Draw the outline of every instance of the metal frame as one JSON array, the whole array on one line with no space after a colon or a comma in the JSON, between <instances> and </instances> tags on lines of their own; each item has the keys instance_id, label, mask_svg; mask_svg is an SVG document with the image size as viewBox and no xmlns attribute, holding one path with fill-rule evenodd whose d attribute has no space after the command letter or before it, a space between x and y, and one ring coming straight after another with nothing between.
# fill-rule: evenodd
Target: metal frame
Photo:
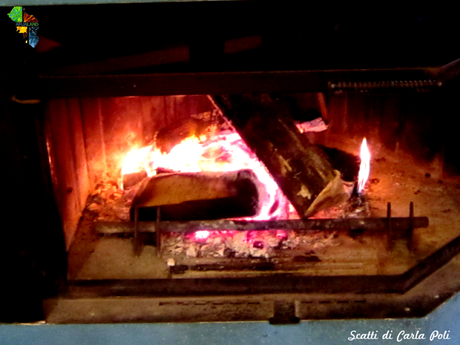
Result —
<instances>
[{"instance_id":1,"label":"metal frame","mask_svg":"<svg viewBox=\"0 0 460 345\"><path fill-rule=\"evenodd\" d=\"M376 276L297 277L289 274L283 274L254 278L230 279L166 279L132 280L69 281L66 290L56 297L45 300L44 304L48 322L57 323L77 323L134 322L173 322L270 320L271 323L295 323L302 319L369 318L420 317L427 314L457 292L460 285L460 275L458 269L458 260L450 260L460 253L460 236L405 273L400 275ZM440 284L446 274L452 279L449 284ZM118 312L123 307L123 315Z\"/></svg>"},{"instance_id":2,"label":"metal frame","mask_svg":"<svg viewBox=\"0 0 460 345\"><path fill-rule=\"evenodd\" d=\"M444 84L435 79L441 72L441 68L429 68L364 70L259 71L233 72L167 73L147 74L101 75L69 76L50 76L42 75L27 81L27 85L34 85L34 87L24 88L25 80L11 81L13 94L19 99L82 97L98 97L172 95L223 94L290 92L335 92L344 89L348 91L361 91L374 89L395 89L399 92L410 91L419 91L422 87L426 90L437 89Z\"/></svg>"}]
</instances>

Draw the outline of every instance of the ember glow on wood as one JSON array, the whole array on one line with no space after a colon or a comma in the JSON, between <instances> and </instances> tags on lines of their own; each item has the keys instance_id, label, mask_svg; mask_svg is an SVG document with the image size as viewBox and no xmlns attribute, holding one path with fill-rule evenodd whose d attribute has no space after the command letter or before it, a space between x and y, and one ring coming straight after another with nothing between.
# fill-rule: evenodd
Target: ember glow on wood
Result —
<instances>
[{"instance_id":1,"label":"ember glow on wood","mask_svg":"<svg viewBox=\"0 0 460 345\"><path fill-rule=\"evenodd\" d=\"M361 147L360 155L361 159L361 161L358 179L358 193L362 193L362 192L367 181L370 173L370 152L368 147L367 144L366 138L364 138Z\"/></svg>"}]
</instances>

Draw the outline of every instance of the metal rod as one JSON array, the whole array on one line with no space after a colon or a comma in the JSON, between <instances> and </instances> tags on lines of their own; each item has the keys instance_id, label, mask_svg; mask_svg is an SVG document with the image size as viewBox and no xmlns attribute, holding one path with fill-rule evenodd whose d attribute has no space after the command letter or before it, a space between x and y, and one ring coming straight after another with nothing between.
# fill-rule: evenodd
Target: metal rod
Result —
<instances>
[{"instance_id":1,"label":"metal rod","mask_svg":"<svg viewBox=\"0 0 460 345\"><path fill-rule=\"evenodd\" d=\"M390 251L392 250L392 243L393 245L392 236L392 230L391 211L391 204L392 203L388 202L387 207L387 250Z\"/></svg>"},{"instance_id":2,"label":"metal rod","mask_svg":"<svg viewBox=\"0 0 460 345\"><path fill-rule=\"evenodd\" d=\"M161 248L162 250L161 243L161 224L160 220L161 214L160 207L157 207L157 215L155 224L156 240L157 254L160 258L161 254Z\"/></svg>"},{"instance_id":3,"label":"metal rod","mask_svg":"<svg viewBox=\"0 0 460 345\"><path fill-rule=\"evenodd\" d=\"M389 225L388 218L361 218L339 219L318 219L296 220L253 221L214 220L194 221L163 221L158 223L161 227L161 232L192 232L202 230L218 231L223 230L248 231L267 230L289 230L304 231L327 230L384 230L391 226L392 231L407 230L411 227L411 219L403 217L399 218L392 218ZM112 234L129 233L134 232L134 222L97 222L95 225L96 232L100 234ZM156 222L144 222L140 221L138 224L138 230L142 233L155 233L157 225ZM414 228L421 228L428 227L429 221L427 217L413 217L412 220Z\"/></svg>"},{"instance_id":4,"label":"metal rod","mask_svg":"<svg viewBox=\"0 0 460 345\"><path fill-rule=\"evenodd\" d=\"M139 219L139 208L135 206L134 217L134 229L133 248L135 257L140 255L142 250L141 245L142 245L139 236L140 231L138 217Z\"/></svg>"},{"instance_id":5,"label":"metal rod","mask_svg":"<svg viewBox=\"0 0 460 345\"><path fill-rule=\"evenodd\" d=\"M413 231L416 226L414 220L415 220L414 215L414 206L413 202L410 202L409 218L410 222L409 222L408 241L408 247L411 252L412 252L414 248L413 243Z\"/></svg>"}]
</instances>

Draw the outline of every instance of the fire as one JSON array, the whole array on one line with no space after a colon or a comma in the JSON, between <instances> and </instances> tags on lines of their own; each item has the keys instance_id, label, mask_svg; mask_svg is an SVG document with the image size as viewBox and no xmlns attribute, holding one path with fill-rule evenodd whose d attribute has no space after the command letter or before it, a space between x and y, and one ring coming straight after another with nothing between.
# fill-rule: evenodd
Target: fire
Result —
<instances>
[{"instance_id":1,"label":"fire","mask_svg":"<svg viewBox=\"0 0 460 345\"><path fill-rule=\"evenodd\" d=\"M200 166L200 158L204 153L204 148L197 137L189 137L184 140L173 148L168 154L162 153L159 149L155 149L149 152L147 159L147 172L150 177L156 174L156 168L162 168L174 171L187 172L197 172L204 171Z\"/></svg>"},{"instance_id":2,"label":"fire","mask_svg":"<svg viewBox=\"0 0 460 345\"><path fill-rule=\"evenodd\" d=\"M222 172L249 169L254 172L264 187L260 194L262 206L258 215L243 219L264 220L286 218L296 218L296 214L292 205L286 198L266 168L244 142L238 133L228 131L209 138L192 136L185 139L166 153L153 145L133 150L127 154L122 166L122 175L145 171L149 177L157 174L158 169L174 172ZM186 235L193 241L205 243L213 241L220 237L241 237L241 242L259 248L256 244L260 241L258 236L264 234L260 232L250 232L244 233L222 229L213 231L201 230ZM358 193L362 193L370 172L370 154L365 137L361 146L360 156L361 160L357 188ZM283 241L288 238L288 232L279 228L270 234L279 241Z\"/></svg>"},{"instance_id":3,"label":"fire","mask_svg":"<svg viewBox=\"0 0 460 345\"><path fill-rule=\"evenodd\" d=\"M359 173L358 178L358 186L357 190L359 194L362 192L367 181L370 173L370 152L368 148L366 138L364 138L361 146L360 155L361 161Z\"/></svg>"},{"instance_id":4,"label":"fire","mask_svg":"<svg viewBox=\"0 0 460 345\"><path fill-rule=\"evenodd\" d=\"M278 205L287 205L288 201L281 192L278 186L265 167L252 152L236 132L217 135L210 139L203 141L194 136L187 138L177 145L173 147L169 153L163 153L160 149L150 146L133 151L128 154L123 165L122 174L146 170L149 177L155 175L158 168L179 172L194 172L209 171L220 172L250 169L256 174L260 182L264 185L265 189L262 194L262 204L261 211L253 219L265 220L282 216L282 208Z\"/></svg>"},{"instance_id":5,"label":"fire","mask_svg":"<svg viewBox=\"0 0 460 345\"><path fill-rule=\"evenodd\" d=\"M140 149L134 149L129 152L126 156L123 162L122 171L121 170L122 175L143 171L145 169L144 164L145 164L145 160L152 147L153 146L148 146Z\"/></svg>"},{"instance_id":6,"label":"fire","mask_svg":"<svg viewBox=\"0 0 460 345\"><path fill-rule=\"evenodd\" d=\"M126 156L123 162L121 173L122 173L122 177L120 181L121 188L123 189L123 175L139 172L145 171L145 164L146 158L148 154L152 147L153 146L148 146L140 149L134 149L129 152Z\"/></svg>"}]
</instances>

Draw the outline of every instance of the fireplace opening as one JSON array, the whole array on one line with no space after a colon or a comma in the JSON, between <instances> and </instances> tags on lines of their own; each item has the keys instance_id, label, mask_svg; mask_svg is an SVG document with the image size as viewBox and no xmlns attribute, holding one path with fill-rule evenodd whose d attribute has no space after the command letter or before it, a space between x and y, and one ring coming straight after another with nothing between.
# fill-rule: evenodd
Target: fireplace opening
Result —
<instances>
[{"instance_id":1,"label":"fireplace opening","mask_svg":"<svg viewBox=\"0 0 460 345\"><path fill-rule=\"evenodd\" d=\"M333 94L326 112L323 94L295 94L286 96L294 112L308 117L296 123L312 127L302 134L327 150L339 150L355 158L355 170L348 182L352 186L356 182L361 140L367 136L371 154L369 180L356 197L350 189L348 200L316 213L313 218L386 218L390 202L392 216L409 218L410 204L415 205L415 216L429 217L429 227L413 229L408 239L407 230L396 230L390 235L384 230L335 229L311 231L305 234L280 228L263 231L238 231L230 229L202 230L177 233L166 231L161 239L156 238L153 230L140 233L141 253L133 253L133 228L129 226L123 230L107 223L133 224L132 202L140 185L158 171L173 180L153 187L169 191L167 195L192 193L188 185L201 177L195 171L256 171L258 182L271 176L208 96L176 96L61 99L49 100L47 107L47 138L54 185L63 223L69 256L69 280L177 278L218 276L223 277L265 275L271 271L298 271L305 275L401 274L457 236L456 198L460 186L456 177L448 177L442 164L442 151L436 152L427 159L425 150L410 151L413 137L421 134L407 128L417 124L409 119L404 125L375 113L376 102L398 102L396 97ZM196 208L184 219L177 215L178 210L164 211L163 220L204 220L225 218L273 220L302 218L271 178L273 191L267 191L266 181L264 187L265 198L256 214L242 214L214 216L210 212L200 217ZM132 172L126 172L129 157L134 152L143 155ZM250 193L246 184L236 204L241 205ZM359 98L367 103L367 112L352 105ZM227 211L233 200L213 210ZM214 182L209 179L197 185L202 189ZM212 195L207 203L209 208L217 201ZM150 215L145 220L155 221L156 214ZM221 172L216 181L225 180ZM157 252L159 244L161 240L161 254ZM400 126L399 133L394 131L395 126ZM208 227L219 223L210 221ZM357 197L363 205L357 206ZM263 177L256 170L261 169Z\"/></svg>"},{"instance_id":2,"label":"fireplace opening","mask_svg":"<svg viewBox=\"0 0 460 345\"><path fill-rule=\"evenodd\" d=\"M240 222L256 220L270 221L296 219L300 218L269 172L207 96L172 96L184 117L148 130L140 124L146 116L138 113L124 121L129 123L128 134L119 131L114 140L118 140L116 147L124 146L124 154L116 155L105 152L105 157L111 156L113 170L107 170L105 180L97 175L95 188L90 194L79 229L85 237L76 233L74 237L87 239L70 245L70 279L134 279L154 277L166 277L173 272L179 272L185 269L204 271L221 271L241 269L239 274L246 275L254 266L256 271L269 268L297 269L298 263L319 261L312 248L338 244L336 231L318 231L312 226L304 237L293 231L287 232L283 224L265 224L266 231L247 231ZM348 199L353 192L353 182L358 176L358 157L336 149L329 149L329 160L342 171L346 181L339 196ZM150 233L135 234L132 227L135 216L135 204L139 209L139 228L143 221L157 221L157 210L162 221L198 221L194 223L170 224L161 236ZM363 201L363 206L354 205L348 200L337 208L317 216L327 218L371 216L363 196L354 197ZM326 125L321 115L321 96L317 95L310 100L314 119L298 121L298 127L305 131L325 130ZM100 263L92 263L92 256L106 260L115 254L100 254L96 248L105 242L112 243L106 248L115 253L125 252L130 259L119 256L120 262L114 262L113 272ZM121 102L126 107L141 102L148 102L147 107L154 102L165 102L168 98L123 98L110 101ZM138 261L143 258L147 262L140 266L144 273L123 264L131 260ZM145 142L141 135L150 130L150 142ZM141 134L133 132L132 122L141 130ZM237 225L232 221L211 221L230 218L236 219ZM102 276L87 274L102 269ZM197 104L202 108L190 109L189 103ZM79 248L85 248L87 255L83 255ZM138 137L138 143L132 143L134 137ZM163 267L160 271L151 264ZM284 257L290 250L292 246L295 250ZM123 142L127 136L131 142ZM88 255L90 248L95 251ZM117 248L117 243L125 249Z\"/></svg>"},{"instance_id":3,"label":"fireplace opening","mask_svg":"<svg viewBox=\"0 0 460 345\"><path fill-rule=\"evenodd\" d=\"M442 137L436 110L437 94L390 95L334 92L328 95L327 101L322 93L302 93L264 96L275 102L286 103L300 134L321 150L341 176L343 198L305 218L301 216L261 162L212 98L206 95L61 99L48 100L45 112L46 137L54 189L62 221L68 254L67 278L77 295L92 296L95 283L123 295L149 294L167 296L237 295L243 293L300 293L289 279L312 279L305 291L326 293L403 292L424 277L426 265L435 270L444 249L459 236L459 211L460 180L455 172L455 160L447 155L449 141ZM45 304L54 322L77 321L50 302ZM312 309L297 307L296 315L311 317ZM253 316L234 316L230 319L259 319L262 308ZM194 281L195 287L171 287L172 282L186 283ZM366 166L369 172L367 182L357 183ZM272 279L284 279L291 288L273 283ZM351 283L346 279L365 281L367 276L369 286ZM155 316L155 320L178 320L169 315ZM317 278L324 278L329 286L318 286ZM424 267L421 274L415 271L420 264ZM142 281L143 288L130 286ZM205 288L196 281L210 283ZM322 312L321 317L330 317L330 313ZM408 278L408 272L414 273L416 278ZM366 151L371 159L365 164Z\"/></svg>"}]
</instances>

